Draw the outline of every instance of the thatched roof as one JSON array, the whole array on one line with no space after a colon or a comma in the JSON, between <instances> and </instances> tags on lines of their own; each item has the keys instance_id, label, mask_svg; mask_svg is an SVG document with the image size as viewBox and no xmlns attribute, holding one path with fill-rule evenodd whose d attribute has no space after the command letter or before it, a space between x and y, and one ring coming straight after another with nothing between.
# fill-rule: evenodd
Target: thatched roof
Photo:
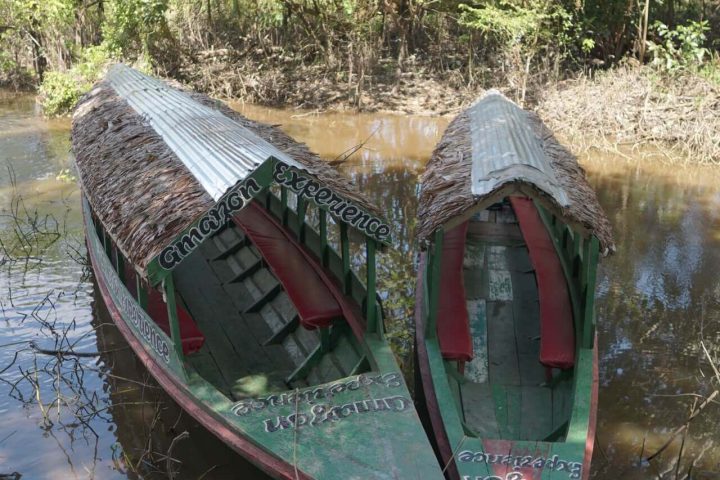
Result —
<instances>
[{"instance_id":1,"label":"thatched roof","mask_svg":"<svg viewBox=\"0 0 720 480\"><path fill-rule=\"evenodd\" d=\"M509 195L526 195L534 198L586 237L595 234L605 255L615 249L610 224L593 190L587 182L584 171L572 154L558 142L552 133L534 113L523 110L496 91L490 91L483 98L452 121L433 153L421 180L422 186L419 202L417 236L423 242L428 241L434 230L441 226L450 227L468 218L477 210L483 209Z\"/></svg>"},{"instance_id":2,"label":"thatched roof","mask_svg":"<svg viewBox=\"0 0 720 480\"><path fill-rule=\"evenodd\" d=\"M175 135L185 126L180 122L170 122L166 125L158 125L147 111L140 115L136 101L128 102L128 92L120 93L110 77L113 72L130 70L134 74L140 74L123 66L115 66L105 80L98 82L80 101L73 116L72 129L72 144L83 190L94 211L120 250L139 272L145 276L148 264L192 222L211 208L226 187L233 185L269 155L310 174L322 184L369 213L380 217L377 210L348 179L340 174L301 143L295 141L278 128L249 120L220 102L198 93L181 92L165 83L149 94L170 95L174 104L165 103L163 110L165 120L191 111L202 113L192 119L211 125L199 134ZM168 133L189 141L179 147L168 141ZM188 161L190 147L200 149L199 154L189 158L196 164ZM232 145L233 136L239 133L242 140ZM147 97L149 88L139 92ZM212 172L218 172L216 178L209 177Z\"/></svg>"}]
</instances>

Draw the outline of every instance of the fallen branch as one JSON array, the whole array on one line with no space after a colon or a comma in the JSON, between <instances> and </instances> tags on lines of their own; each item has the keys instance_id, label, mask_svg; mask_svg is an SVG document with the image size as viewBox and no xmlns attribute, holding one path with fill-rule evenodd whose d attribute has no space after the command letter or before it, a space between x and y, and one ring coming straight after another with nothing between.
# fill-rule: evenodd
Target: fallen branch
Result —
<instances>
[{"instance_id":1,"label":"fallen branch","mask_svg":"<svg viewBox=\"0 0 720 480\"><path fill-rule=\"evenodd\" d=\"M166 468L168 476L170 480L174 480L176 472L173 469L172 462L181 463L179 460L172 458L172 452L177 442L179 442L190 437L189 431L184 431L175 437L174 437L167 451L166 458Z\"/></svg>"},{"instance_id":2,"label":"fallen branch","mask_svg":"<svg viewBox=\"0 0 720 480\"><path fill-rule=\"evenodd\" d=\"M653 454L647 457L646 461L650 461L659 455L671 444L674 439L685 431L689 426L690 422L698 416L707 405L711 403L720 392L716 389L711 395L702 402L694 412L690 415L685 424L679 427L673 432L665 443Z\"/></svg>"}]
</instances>

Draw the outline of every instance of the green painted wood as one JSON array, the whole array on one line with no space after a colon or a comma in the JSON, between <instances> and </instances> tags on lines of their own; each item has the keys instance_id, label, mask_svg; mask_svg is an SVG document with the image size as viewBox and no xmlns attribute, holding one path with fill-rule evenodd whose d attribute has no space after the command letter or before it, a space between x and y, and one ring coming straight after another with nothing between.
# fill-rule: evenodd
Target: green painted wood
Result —
<instances>
[{"instance_id":1,"label":"green painted wood","mask_svg":"<svg viewBox=\"0 0 720 480\"><path fill-rule=\"evenodd\" d=\"M428 264L429 272L428 281L429 301L426 330L425 335L427 339L437 338L437 321L439 313L440 276L442 259L442 252L444 236L444 232L441 227L434 232L434 240L431 255L429 255L429 260Z\"/></svg>"},{"instance_id":2,"label":"green painted wood","mask_svg":"<svg viewBox=\"0 0 720 480\"><path fill-rule=\"evenodd\" d=\"M289 222L288 223L289 217L288 194L287 188L281 185L281 195L280 199L281 203L281 221L283 225L287 226Z\"/></svg>"},{"instance_id":3,"label":"green painted wood","mask_svg":"<svg viewBox=\"0 0 720 480\"><path fill-rule=\"evenodd\" d=\"M479 300L467 300L467 307L471 337L473 346L473 359L465 364L465 376L470 382L481 383L487 382L489 373L488 364L487 322L486 305L486 301L483 299Z\"/></svg>"},{"instance_id":4,"label":"green painted wood","mask_svg":"<svg viewBox=\"0 0 720 480\"><path fill-rule=\"evenodd\" d=\"M344 293L348 295L352 290L350 260L350 244L348 234L348 226L344 223L340 223L340 235L342 262L342 282Z\"/></svg>"},{"instance_id":5,"label":"green painted wood","mask_svg":"<svg viewBox=\"0 0 720 480\"><path fill-rule=\"evenodd\" d=\"M378 331L378 311L376 301L376 241L366 236L366 287L367 291L366 312L366 318L367 322L366 331L374 333Z\"/></svg>"},{"instance_id":6,"label":"green painted wood","mask_svg":"<svg viewBox=\"0 0 720 480\"><path fill-rule=\"evenodd\" d=\"M307 202L304 197L299 196L297 202L297 210L298 228L298 232L297 232L300 243L304 244L306 235L307 226L305 220L306 220L307 206Z\"/></svg>"},{"instance_id":7,"label":"green painted wood","mask_svg":"<svg viewBox=\"0 0 720 480\"><path fill-rule=\"evenodd\" d=\"M124 258L121 252L116 247L115 252L115 260L117 268L118 275L121 280L124 284L126 280L125 269L125 263Z\"/></svg>"},{"instance_id":8,"label":"green painted wood","mask_svg":"<svg viewBox=\"0 0 720 480\"><path fill-rule=\"evenodd\" d=\"M588 255L586 262L588 264L587 271L587 277L584 291L583 324L583 333L582 344L584 348L592 348L594 343L595 333L595 316L594 312L595 300L595 292L597 267L599 252L599 242L597 237L593 236L590 241L590 245Z\"/></svg>"},{"instance_id":9,"label":"green painted wood","mask_svg":"<svg viewBox=\"0 0 720 480\"><path fill-rule=\"evenodd\" d=\"M327 233L327 212L321 208L318 212L319 214L319 228L320 246L319 257L323 266L326 267L328 266L329 258L329 250Z\"/></svg>"},{"instance_id":10,"label":"green painted wood","mask_svg":"<svg viewBox=\"0 0 720 480\"><path fill-rule=\"evenodd\" d=\"M139 341L145 351L149 355L172 375L180 379L184 379L185 372L181 363L181 358L176 355L172 345L172 341L134 300L132 295L118 277L108 256L100 238L90 222L91 214L90 206L84 196L82 202L85 221L85 229L94 269L96 274L103 279L108 291L120 313L122 321Z\"/></svg>"},{"instance_id":11,"label":"green painted wood","mask_svg":"<svg viewBox=\"0 0 720 480\"><path fill-rule=\"evenodd\" d=\"M148 305L148 295L146 287L140 276L136 274L136 283L137 301L141 308L145 311L147 311Z\"/></svg>"},{"instance_id":12,"label":"green painted wood","mask_svg":"<svg viewBox=\"0 0 720 480\"><path fill-rule=\"evenodd\" d=\"M182 343L176 304L174 282L172 274L169 274L163 281L163 286L165 293L165 299L167 307L168 316L171 333L171 337L175 351L179 359L182 359L184 355L182 349Z\"/></svg>"}]
</instances>

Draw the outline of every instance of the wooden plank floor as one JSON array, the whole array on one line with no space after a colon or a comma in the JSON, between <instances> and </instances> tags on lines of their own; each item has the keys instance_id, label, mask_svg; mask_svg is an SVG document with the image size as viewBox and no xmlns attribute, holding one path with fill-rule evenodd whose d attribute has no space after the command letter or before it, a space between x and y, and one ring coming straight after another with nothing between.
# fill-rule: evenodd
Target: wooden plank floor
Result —
<instances>
[{"instance_id":1,"label":"wooden plank floor","mask_svg":"<svg viewBox=\"0 0 720 480\"><path fill-rule=\"evenodd\" d=\"M176 285L182 301L205 336L205 343L201 351L188 357L190 364L205 378L231 399L237 399L323 383L345 377L357 369L362 357L360 346L343 320L337 319L331 329L331 337L336 339L315 363L301 369L304 373L296 378L290 376L315 352L320 343L319 330L309 330L299 325L296 309L274 275L262 263L260 254L238 227L229 227L204 244L177 267Z\"/></svg>"},{"instance_id":2,"label":"wooden plank floor","mask_svg":"<svg viewBox=\"0 0 720 480\"><path fill-rule=\"evenodd\" d=\"M206 338L204 347L198 354L187 357L201 375L232 399L261 395L268 392L286 390L285 377L294 370L295 365L286 350L279 345L264 346L263 342L272 335L272 331L258 314L243 313L230 299L242 299L253 298L237 284L230 284L234 290L232 294L226 290L217 272L211 266L222 269L223 261L212 261L207 249L201 248L182 262L177 271L176 285L191 314Z\"/></svg>"},{"instance_id":3,"label":"wooden plank floor","mask_svg":"<svg viewBox=\"0 0 720 480\"><path fill-rule=\"evenodd\" d=\"M481 213L474 218L470 225L464 264L464 274L471 333L473 338L474 358L465 365L465 382L460 387L460 395L466 424L480 437L528 440L541 440L548 436L563 418L566 399L565 391L554 392L546 383L545 369L539 362L539 306L535 274L511 207L505 204L502 209Z\"/></svg>"}]
</instances>

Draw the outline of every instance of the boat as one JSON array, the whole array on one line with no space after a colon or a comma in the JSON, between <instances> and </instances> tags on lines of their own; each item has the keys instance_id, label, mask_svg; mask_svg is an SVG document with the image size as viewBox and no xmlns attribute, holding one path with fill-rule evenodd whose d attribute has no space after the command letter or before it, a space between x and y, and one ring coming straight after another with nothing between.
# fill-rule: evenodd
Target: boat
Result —
<instances>
[{"instance_id":1,"label":"boat","mask_svg":"<svg viewBox=\"0 0 720 480\"><path fill-rule=\"evenodd\" d=\"M144 366L169 396L200 424L271 477L287 479L442 478L442 474L383 330L382 305L376 290L376 258L391 241L389 225L354 184L278 128L248 120L222 103L148 76L122 64L117 64L81 99L73 115L72 142L79 179L89 256L101 296L116 326Z\"/></svg>"},{"instance_id":2,"label":"boat","mask_svg":"<svg viewBox=\"0 0 720 480\"><path fill-rule=\"evenodd\" d=\"M535 114L525 111L497 91L490 91L452 121L434 151L421 180L416 236L420 250L416 294L416 401L447 479L588 479L597 413L598 375L594 307L597 259L614 251L611 226L576 159L556 139Z\"/></svg>"}]
</instances>

